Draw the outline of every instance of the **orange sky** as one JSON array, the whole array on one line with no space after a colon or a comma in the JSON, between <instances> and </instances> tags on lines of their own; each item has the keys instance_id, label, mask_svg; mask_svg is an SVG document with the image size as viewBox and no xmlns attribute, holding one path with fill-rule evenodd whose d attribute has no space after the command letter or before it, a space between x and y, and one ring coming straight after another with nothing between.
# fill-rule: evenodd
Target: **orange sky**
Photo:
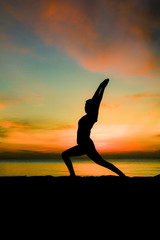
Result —
<instances>
[{"instance_id":1,"label":"orange sky","mask_svg":"<svg viewBox=\"0 0 160 240\"><path fill-rule=\"evenodd\" d=\"M100 110L99 121L95 125L92 131L92 137L98 150L102 152L141 151L156 151L160 149L159 141L160 137L159 111L160 105L160 71L159 25L160 21L158 9L160 3L149 0L145 1L132 0L124 1L111 1L95 0L90 5L90 1L66 0L15 1L7 0L2 4L2 25L0 34L1 64L0 93L0 152L12 152L31 151L59 153L65 149L71 147L76 144L77 121L83 116L85 101L93 95L100 82L109 76L110 82L105 92Z\"/></svg>"}]
</instances>

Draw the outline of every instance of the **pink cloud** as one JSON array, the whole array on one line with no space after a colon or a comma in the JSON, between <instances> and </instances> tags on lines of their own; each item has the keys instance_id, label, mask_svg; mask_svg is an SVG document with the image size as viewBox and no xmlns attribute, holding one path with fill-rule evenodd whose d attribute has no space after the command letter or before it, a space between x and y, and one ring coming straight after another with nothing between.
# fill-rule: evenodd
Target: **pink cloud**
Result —
<instances>
[{"instance_id":1,"label":"pink cloud","mask_svg":"<svg viewBox=\"0 0 160 240\"><path fill-rule=\"evenodd\" d=\"M157 98L158 97L159 98L160 97L160 93L157 93L147 92L145 93L140 93L126 96L126 98L133 99L145 98L152 97Z\"/></svg>"},{"instance_id":2,"label":"pink cloud","mask_svg":"<svg viewBox=\"0 0 160 240\"><path fill-rule=\"evenodd\" d=\"M7 129L10 128L14 127L15 128L24 128L22 129L26 128L30 128L31 126L31 125L25 122L20 121L6 120L0 120L0 126Z\"/></svg>"},{"instance_id":3,"label":"pink cloud","mask_svg":"<svg viewBox=\"0 0 160 240\"><path fill-rule=\"evenodd\" d=\"M25 24L30 26L44 42L45 44L59 48L66 52L85 68L92 71L103 72L111 72L115 71L123 74L127 74L131 73L136 74L145 74L152 73L158 69L159 58L154 53L149 43L150 37L147 26L155 25L157 21L147 20L150 15L141 8L141 4L137 1L130 0L125 4L119 1L98 1L91 5L87 9L88 3L85 1L74 1L42 0L40 1L31 1L22 3L18 1L19 5L14 6L10 4L6 5L9 12L20 21ZM139 14L136 13L137 8Z\"/></svg>"},{"instance_id":4,"label":"pink cloud","mask_svg":"<svg viewBox=\"0 0 160 240\"><path fill-rule=\"evenodd\" d=\"M101 107L104 108L109 108L110 109L115 108L119 108L120 106L120 104L115 104L117 103L113 104L109 104L101 103Z\"/></svg>"}]
</instances>

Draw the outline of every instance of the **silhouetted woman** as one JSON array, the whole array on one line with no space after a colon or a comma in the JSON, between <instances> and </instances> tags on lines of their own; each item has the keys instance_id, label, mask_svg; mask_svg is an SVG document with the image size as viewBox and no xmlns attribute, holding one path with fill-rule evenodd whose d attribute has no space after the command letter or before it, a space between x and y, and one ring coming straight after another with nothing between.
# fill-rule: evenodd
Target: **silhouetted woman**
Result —
<instances>
[{"instance_id":1,"label":"silhouetted woman","mask_svg":"<svg viewBox=\"0 0 160 240\"><path fill-rule=\"evenodd\" d=\"M75 176L75 174L72 163L70 159L70 157L83 155L85 154L96 163L111 170L120 176L126 176L119 169L112 164L104 160L99 154L96 150L93 142L90 137L91 128L92 128L95 122L97 122L100 103L102 99L105 88L107 85L110 79L106 79L100 84L93 97L90 99L86 101L85 108L86 115L82 117L79 121L78 125L77 138L77 145L67 150L62 153L62 157L70 173L70 176Z\"/></svg>"}]
</instances>

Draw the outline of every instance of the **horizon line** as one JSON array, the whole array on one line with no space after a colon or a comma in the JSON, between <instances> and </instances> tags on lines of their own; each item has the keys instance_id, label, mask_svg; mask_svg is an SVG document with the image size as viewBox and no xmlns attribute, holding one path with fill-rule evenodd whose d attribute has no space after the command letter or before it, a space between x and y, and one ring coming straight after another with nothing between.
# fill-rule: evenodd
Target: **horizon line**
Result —
<instances>
[{"instance_id":1,"label":"horizon line","mask_svg":"<svg viewBox=\"0 0 160 240\"><path fill-rule=\"evenodd\" d=\"M24 150L23 150L16 152L10 151L6 151L0 152L0 160L19 159L42 159L61 159L61 153L59 152L43 152ZM160 158L160 150L157 150L153 151L134 151L108 152L104 152L100 154L105 157L116 158L139 158L137 157L149 158L153 157L154 158ZM89 158L85 155L78 157L74 157L77 158L84 158L82 159Z\"/></svg>"}]
</instances>

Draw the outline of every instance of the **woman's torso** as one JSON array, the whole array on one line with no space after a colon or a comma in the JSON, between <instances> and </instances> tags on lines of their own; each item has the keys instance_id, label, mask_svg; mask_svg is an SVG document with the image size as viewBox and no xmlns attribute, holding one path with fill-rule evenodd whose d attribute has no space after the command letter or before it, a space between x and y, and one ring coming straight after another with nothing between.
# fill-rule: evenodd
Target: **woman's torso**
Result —
<instances>
[{"instance_id":1,"label":"woman's torso","mask_svg":"<svg viewBox=\"0 0 160 240\"><path fill-rule=\"evenodd\" d=\"M78 124L77 139L77 143L79 144L83 144L90 139L90 137L91 129L96 121L93 117L86 115L84 116L79 120Z\"/></svg>"}]
</instances>

